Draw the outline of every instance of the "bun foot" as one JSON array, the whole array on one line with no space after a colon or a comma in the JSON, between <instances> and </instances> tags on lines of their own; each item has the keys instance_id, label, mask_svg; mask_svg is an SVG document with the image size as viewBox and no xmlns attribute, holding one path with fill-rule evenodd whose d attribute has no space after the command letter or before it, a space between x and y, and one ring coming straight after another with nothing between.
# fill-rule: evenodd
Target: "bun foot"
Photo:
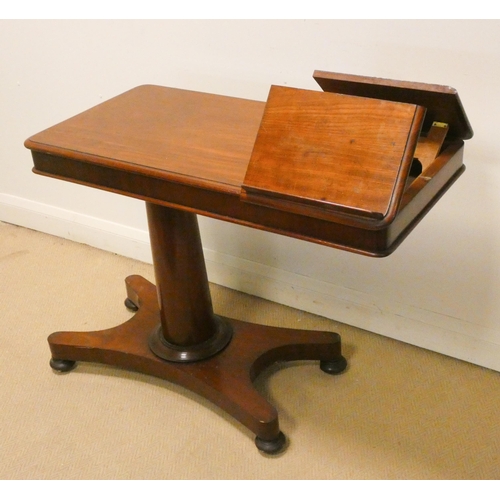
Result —
<instances>
[{"instance_id":1,"label":"bun foot","mask_svg":"<svg viewBox=\"0 0 500 500\"><path fill-rule=\"evenodd\" d=\"M347 365L347 361L343 356L339 356L339 357L333 360L325 361L320 361L320 369L326 373L334 375L342 373L346 369Z\"/></svg>"},{"instance_id":2,"label":"bun foot","mask_svg":"<svg viewBox=\"0 0 500 500\"><path fill-rule=\"evenodd\" d=\"M286 443L286 437L281 431L276 439L270 440L266 440L262 439L257 436L255 440L256 447L261 451L265 453L270 455L274 455L279 453L283 450Z\"/></svg>"},{"instance_id":3,"label":"bun foot","mask_svg":"<svg viewBox=\"0 0 500 500\"><path fill-rule=\"evenodd\" d=\"M132 312L137 312L139 308L131 299L127 298L126 298L124 302L124 304L127 309Z\"/></svg>"},{"instance_id":4,"label":"bun foot","mask_svg":"<svg viewBox=\"0 0 500 500\"><path fill-rule=\"evenodd\" d=\"M72 370L76 366L76 362L75 361L67 360L63 360L51 358L50 363L51 368L57 371L62 372L68 372Z\"/></svg>"}]
</instances>

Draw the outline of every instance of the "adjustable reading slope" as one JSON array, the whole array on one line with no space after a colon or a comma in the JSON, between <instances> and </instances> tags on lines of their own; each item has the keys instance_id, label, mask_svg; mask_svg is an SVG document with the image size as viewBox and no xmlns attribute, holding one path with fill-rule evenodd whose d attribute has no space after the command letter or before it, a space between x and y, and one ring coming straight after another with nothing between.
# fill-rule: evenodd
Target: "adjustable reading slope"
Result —
<instances>
[{"instance_id":1,"label":"adjustable reading slope","mask_svg":"<svg viewBox=\"0 0 500 500\"><path fill-rule=\"evenodd\" d=\"M317 92L272 86L243 185L243 200L329 220L344 213L363 218L367 227L383 220L389 222L394 219L411 166L425 111L422 107L413 104L397 103L384 100Z\"/></svg>"},{"instance_id":2,"label":"adjustable reading slope","mask_svg":"<svg viewBox=\"0 0 500 500\"><path fill-rule=\"evenodd\" d=\"M463 140L472 137L473 133L456 91L450 87L316 71L313 76L325 92L303 90L272 86L241 190L241 200L249 204L280 211L288 217L292 214L308 218L311 228L316 228L324 221L329 221L323 242L336 240L338 246L348 250L380 256L391 253L463 172Z\"/></svg>"}]
</instances>

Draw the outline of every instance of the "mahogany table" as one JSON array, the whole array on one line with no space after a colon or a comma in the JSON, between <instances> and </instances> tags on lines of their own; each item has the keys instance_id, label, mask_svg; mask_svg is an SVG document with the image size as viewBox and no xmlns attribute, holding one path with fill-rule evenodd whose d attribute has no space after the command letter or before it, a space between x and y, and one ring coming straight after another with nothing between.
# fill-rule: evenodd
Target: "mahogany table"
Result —
<instances>
[{"instance_id":1,"label":"mahogany table","mask_svg":"<svg viewBox=\"0 0 500 500\"><path fill-rule=\"evenodd\" d=\"M279 360L319 360L321 369L328 374L338 374L346 369L346 361L341 352L341 340L337 333L288 329L256 325L216 315L213 310L197 220L199 214L369 255L385 255L392 251L462 171L461 143L452 142L434 167L405 190L395 222L385 226L378 220L367 221L344 211L324 218L246 199L242 190L265 111L264 103L190 91L154 86L140 86L27 139L26 145L32 152L35 173L70 181L144 200L146 205L154 265L156 286L139 276L126 277L126 307L137 312L130 320L115 328L93 332L56 332L49 336L52 369L63 372L73 369L76 361L99 362L156 376L181 385L210 400L253 432L258 450L271 454L283 451L286 440L280 429L276 409L254 389L252 382L266 367ZM423 185L431 194L421 196Z\"/></svg>"}]
</instances>

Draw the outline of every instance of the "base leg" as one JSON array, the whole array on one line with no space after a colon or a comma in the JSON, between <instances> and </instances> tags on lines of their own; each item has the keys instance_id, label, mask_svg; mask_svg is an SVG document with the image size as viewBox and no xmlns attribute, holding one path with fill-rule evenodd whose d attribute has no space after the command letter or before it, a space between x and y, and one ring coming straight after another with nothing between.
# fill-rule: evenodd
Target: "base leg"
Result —
<instances>
[{"instance_id":1,"label":"base leg","mask_svg":"<svg viewBox=\"0 0 500 500\"><path fill-rule=\"evenodd\" d=\"M243 424L257 436L256 445L263 452L272 454L281 451L286 441L279 427L277 410L253 387L253 380L266 368L277 361L306 360L317 360L345 367L345 361L341 354L340 336L336 333L289 329L257 325L227 318L222 318L233 328L233 339L222 351L207 359L186 363L167 361L155 355L149 347L150 338L158 328L160 317L155 286L140 276L129 276L126 281L128 298L139 308L129 321L115 328L92 332L56 332L48 337L55 370L64 371L64 367L72 367L76 361L98 362L155 376L178 384L206 398Z\"/></svg>"}]
</instances>

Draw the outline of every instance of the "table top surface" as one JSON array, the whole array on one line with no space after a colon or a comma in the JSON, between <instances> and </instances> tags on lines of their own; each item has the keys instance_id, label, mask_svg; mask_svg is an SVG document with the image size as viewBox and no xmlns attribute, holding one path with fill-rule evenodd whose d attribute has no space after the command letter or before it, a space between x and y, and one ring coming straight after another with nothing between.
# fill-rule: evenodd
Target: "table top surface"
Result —
<instances>
[{"instance_id":1,"label":"table top surface","mask_svg":"<svg viewBox=\"0 0 500 500\"><path fill-rule=\"evenodd\" d=\"M449 146L430 168L405 191L395 222L364 220L360 217L337 213L327 220L278 207L249 203L242 198L242 188L264 114L266 104L262 102L153 85L146 85L135 88L26 139L25 146L32 151L35 173L109 191L256 228L368 255L382 256L391 253L463 171L462 158L463 143L459 141Z\"/></svg>"},{"instance_id":2,"label":"table top surface","mask_svg":"<svg viewBox=\"0 0 500 500\"><path fill-rule=\"evenodd\" d=\"M181 183L185 183L222 191L239 192L243 181L262 117L265 104L260 102L185 90L149 85L144 85L133 89L39 133L29 138L25 144L29 149L68 158L145 174Z\"/></svg>"}]
</instances>

